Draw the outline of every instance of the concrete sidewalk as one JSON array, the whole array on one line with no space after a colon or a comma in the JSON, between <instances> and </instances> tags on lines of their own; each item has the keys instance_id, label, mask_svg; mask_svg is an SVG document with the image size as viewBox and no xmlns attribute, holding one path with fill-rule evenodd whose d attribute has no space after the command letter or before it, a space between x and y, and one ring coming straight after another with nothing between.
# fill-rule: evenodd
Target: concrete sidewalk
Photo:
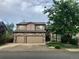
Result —
<instances>
[{"instance_id":1,"label":"concrete sidewalk","mask_svg":"<svg viewBox=\"0 0 79 59\"><path fill-rule=\"evenodd\" d=\"M0 46L0 50L4 49L5 48L14 47L20 44L16 44L10 43L8 44L7 44Z\"/></svg>"},{"instance_id":2,"label":"concrete sidewalk","mask_svg":"<svg viewBox=\"0 0 79 59\"><path fill-rule=\"evenodd\" d=\"M72 52L79 52L79 48L77 49L73 49L75 48L71 49L66 49L67 51Z\"/></svg>"}]
</instances>

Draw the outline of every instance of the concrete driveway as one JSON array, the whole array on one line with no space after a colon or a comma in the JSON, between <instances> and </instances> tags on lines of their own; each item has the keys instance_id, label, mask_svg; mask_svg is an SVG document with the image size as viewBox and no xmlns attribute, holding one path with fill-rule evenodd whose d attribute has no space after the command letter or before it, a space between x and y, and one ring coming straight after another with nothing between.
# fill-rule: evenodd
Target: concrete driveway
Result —
<instances>
[{"instance_id":1,"label":"concrete driveway","mask_svg":"<svg viewBox=\"0 0 79 59\"><path fill-rule=\"evenodd\" d=\"M14 44L16 43L12 44L14 43L11 43L4 45L0 47L0 51L51 51L55 49L51 49L47 47L47 46L42 44L40 45L28 44Z\"/></svg>"}]
</instances>

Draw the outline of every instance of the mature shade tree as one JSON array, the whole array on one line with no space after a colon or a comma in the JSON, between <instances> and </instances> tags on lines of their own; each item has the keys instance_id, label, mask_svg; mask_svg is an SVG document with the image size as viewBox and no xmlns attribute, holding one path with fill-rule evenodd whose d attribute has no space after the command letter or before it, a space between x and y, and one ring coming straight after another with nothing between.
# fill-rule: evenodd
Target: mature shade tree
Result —
<instances>
[{"instance_id":1,"label":"mature shade tree","mask_svg":"<svg viewBox=\"0 0 79 59\"><path fill-rule=\"evenodd\" d=\"M13 34L14 24L12 23L10 24L6 24L7 30L5 35L4 33L5 38L5 42L12 42L13 40Z\"/></svg>"},{"instance_id":2,"label":"mature shade tree","mask_svg":"<svg viewBox=\"0 0 79 59\"><path fill-rule=\"evenodd\" d=\"M11 42L13 41L13 32L14 24L6 24L6 29L4 33L0 36L0 44Z\"/></svg>"},{"instance_id":3,"label":"mature shade tree","mask_svg":"<svg viewBox=\"0 0 79 59\"><path fill-rule=\"evenodd\" d=\"M0 44L4 42L4 40L2 36L3 36L7 29L4 23L5 22L0 22Z\"/></svg>"},{"instance_id":4,"label":"mature shade tree","mask_svg":"<svg viewBox=\"0 0 79 59\"><path fill-rule=\"evenodd\" d=\"M70 35L73 35L79 32L79 2L78 4L77 0L62 0L56 1L58 0L53 0L53 2L52 7L48 9L46 7L44 13L48 13L49 23L51 24L47 25L50 27L48 27L50 31L51 31L57 34L66 35L67 33L67 36L70 40Z\"/></svg>"},{"instance_id":5,"label":"mature shade tree","mask_svg":"<svg viewBox=\"0 0 79 59\"><path fill-rule=\"evenodd\" d=\"M14 24L12 23L10 24L6 24L7 30L8 31L11 33L13 32Z\"/></svg>"}]
</instances>

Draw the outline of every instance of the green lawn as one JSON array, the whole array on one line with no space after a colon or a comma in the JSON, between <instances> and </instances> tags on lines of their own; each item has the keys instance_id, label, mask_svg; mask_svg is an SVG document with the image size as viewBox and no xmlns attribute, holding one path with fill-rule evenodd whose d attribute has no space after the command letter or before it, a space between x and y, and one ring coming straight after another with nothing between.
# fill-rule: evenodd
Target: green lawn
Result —
<instances>
[{"instance_id":1,"label":"green lawn","mask_svg":"<svg viewBox=\"0 0 79 59\"><path fill-rule=\"evenodd\" d=\"M78 48L78 46L77 45L67 44L56 42L50 42L52 43L47 43L48 48L49 47L53 46L54 47L58 46L62 48Z\"/></svg>"}]
</instances>

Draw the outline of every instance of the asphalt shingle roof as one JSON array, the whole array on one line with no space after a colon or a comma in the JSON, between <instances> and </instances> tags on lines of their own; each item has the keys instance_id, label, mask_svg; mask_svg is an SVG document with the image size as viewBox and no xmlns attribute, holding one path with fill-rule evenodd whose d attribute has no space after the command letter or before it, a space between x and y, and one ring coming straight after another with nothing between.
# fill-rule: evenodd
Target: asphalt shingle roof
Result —
<instances>
[{"instance_id":1,"label":"asphalt shingle roof","mask_svg":"<svg viewBox=\"0 0 79 59\"><path fill-rule=\"evenodd\" d=\"M21 22L16 25L22 25L31 23L32 24L41 24L45 25L47 23L43 22Z\"/></svg>"}]
</instances>

